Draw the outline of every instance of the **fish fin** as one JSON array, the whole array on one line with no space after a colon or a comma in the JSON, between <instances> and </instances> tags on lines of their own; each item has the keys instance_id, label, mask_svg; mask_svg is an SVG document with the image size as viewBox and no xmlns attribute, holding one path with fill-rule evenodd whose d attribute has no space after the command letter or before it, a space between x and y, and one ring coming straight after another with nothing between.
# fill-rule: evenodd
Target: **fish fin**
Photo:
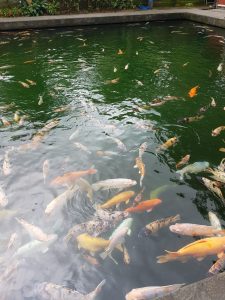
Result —
<instances>
[{"instance_id":1,"label":"fish fin","mask_svg":"<svg viewBox=\"0 0 225 300\"><path fill-rule=\"evenodd\" d=\"M104 280L100 282L100 283L95 289L95 290L88 294L83 298L87 299L95 299L96 297L100 292L102 288L106 281L105 278Z\"/></svg>"},{"instance_id":2,"label":"fish fin","mask_svg":"<svg viewBox=\"0 0 225 300\"><path fill-rule=\"evenodd\" d=\"M200 262L201 261L206 257L199 257L195 259L198 259L196 260Z\"/></svg>"},{"instance_id":3,"label":"fish fin","mask_svg":"<svg viewBox=\"0 0 225 300\"><path fill-rule=\"evenodd\" d=\"M117 249L121 252L123 252L123 248L122 244L120 244L115 248Z\"/></svg>"},{"instance_id":4,"label":"fish fin","mask_svg":"<svg viewBox=\"0 0 225 300\"><path fill-rule=\"evenodd\" d=\"M128 204L130 199L129 199L124 203Z\"/></svg>"},{"instance_id":5,"label":"fish fin","mask_svg":"<svg viewBox=\"0 0 225 300\"><path fill-rule=\"evenodd\" d=\"M127 236L128 234L130 236L132 232L130 228L127 232Z\"/></svg>"},{"instance_id":6,"label":"fish fin","mask_svg":"<svg viewBox=\"0 0 225 300\"><path fill-rule=\"evenodd\" d=\"M153 209L148 209L147 212L151 212L152 210Z\"/></svg>"},{"instance_id":7,"label":"fish fin","mask_svg":"<svg viewBox=\"0 0 225 300\"><path fill-rule=\"evenodd\" d=\"M118 265L118 262L113 258L111 254L109 254L109 258L117 265Z\"/></svg>"},{"instance_id":8,"label":"fish fin","mask_svg":"<svg viewBox=\"0 0 225 300\"><path fill-rule=\"evenodd\" d=\"M133 168L137 168L137 164L136 166L135 164Z\"/></svg>"},{"instance_id":9,"label":"fish fin","mask_svg":"<svg viewBox=\"0 0 225 300\"><path fill-rule=\"evenodd\" d=\"M160 256L157 257L157 263L165 263L170 261L175 260L179 258L179 254L176 252L171 252L164 250L168 253L167 254Z\"/></svg>"},{"instance_id":10,"label":"fish fin","mask_svg":"<svg viewBox=\"0 0 225 300\"><path fill-rule=\"evenodd\" d=\"M107 251L104 252L99 254L99 255L104 261L106 259L109 254L108 255Z\"/></svg>"},{"instance_id":11,"label":"fish fin","mask_svg":"<svg viewBox=\"0 0 225 300\"><path fill-rule=\"evenodd\" d=\"M217 254L218 259L219 258L222 258L224 256L224 252L221 252Z\"/></svg>"}]
</instances>

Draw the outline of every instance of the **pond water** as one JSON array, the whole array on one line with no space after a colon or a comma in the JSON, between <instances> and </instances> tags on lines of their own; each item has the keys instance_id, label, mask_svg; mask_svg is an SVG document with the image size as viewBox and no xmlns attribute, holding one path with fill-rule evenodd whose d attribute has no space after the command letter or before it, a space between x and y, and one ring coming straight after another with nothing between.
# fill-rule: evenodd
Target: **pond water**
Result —
<instances>
[{"instance_id":1,"label":"pond water","mask_svg":"<svg viewBox=\"0 0 225 300\"><path fill-rule=\"evenodd\" d=\"M5 117L12 125L0 127L1 146L0 151L2 162L8 157L11 167L10 175L0 174L1 185L8 199L8 204L0 211L1 225L1 281L1 299L42 299L32 293L35 283L50 282L74 289L85 294L93 290L101 280L106 279L106 284L99 295L99 299L117 300L124 299L127 292L134 288L153 285L164 285L176 283L189 283L205 278L216 256L210 256L200 262L192 259L184 264L176 261L157 265L156 256L164 254L164 250L175 251L197 239L173 234L167 227L159 231L157 235L138 239L138 232L147 224L158 219L181 214L181 222L210 225L208 218L208 211L216 212L223 226L225 220L224 205L200 182L201 174L194 175L181 181L176 173L176 163L187 154L191 154L190 163L207 160L212 168L218 165L225 154L218 149L225 146L225 137L223 132L215 138L210 135L213 129L224 124L225 86L225 73L216 69L224 61L225 53L224 47L225 31L195 23L180 21L176 22L161 22L74 28L35 30L19 32L0 32L0 95L1 117ZM67 172L96 168L98 173L84 177L90 183L112 178L129 178L137 181L137 185L130 188L137 193L141 190L138 171L134 167L139 147L144 141L149 145L143 156L146 172L143 182L143 200L150 199L150 192L161 186L168 185L158 196L163 202L151 212L133 214L132 234L126 238L125 244L131 259L130 265L124 263L122 254L114 250L113 255L118 265L109 258L103 260L96 255L100 264L96 266L86 262L74 239L67 245L63 240L71 226L92 219L95 207L116 194L118 190L94 192L94 206L83 192L78 192L52 219L45 214L46 206L58 195L65 191L65 187L52 186L50 182L54 178ZM21 218L41 228L48 234L56 233L58 238L45 253L37 251L14 258L17 249L32 240L15 217ZM200 120L189 123L178 122L183 118L197 115L200 108L212 102L212 96L217 105L208 109ZM172 147L157 154L156 148L175 135L179 141ZM175 96L175 100L166 101L162 106L149 106L154 99L162 99L167 96ZM49 172L44 184L42 170L44 160L49 160ZM57 126L43 133L42 128L51 120L59 120ZM119 138L126 145L126 151L122 151L111 137ZM198 95L190 99L188 91L199 84ZM17 237L7 251L9 239L14 232ZM31 143L38 131L36 147L23 146ZM16 110L22 119L20 123L13 120ZM100 236L108 238L112 230ZM88 148L79 149L79 142ZM110 151L106 157L100 151ZM121 209L132 205L122 204ZM117 54L120 48L124 54Z\"/></svg>"}]
</instances>

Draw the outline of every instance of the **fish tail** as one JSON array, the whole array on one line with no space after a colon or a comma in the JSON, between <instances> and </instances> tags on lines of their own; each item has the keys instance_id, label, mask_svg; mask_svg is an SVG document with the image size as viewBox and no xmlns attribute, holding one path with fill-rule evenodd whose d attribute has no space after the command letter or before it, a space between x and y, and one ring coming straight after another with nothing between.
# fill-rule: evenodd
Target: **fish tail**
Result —
<instances>
[{"instance_id":1,"label":"fish tail","mask_svg":"<svg viewBox=\"0 0 225 300\"><path fill-rule=\"evenodd\" d=\"M157 257L157 263L164 263L174 260L176 260L179 256L180 255L176 252L171 252L167 251L166 250L167 254L160 256Z\"/></svg>"},{"instance_id":2,"label":"fish tail","mask_svg":"<svg viewBox=\"0 0 225 300\"><path fill-rule=\"evenodd\" d=\"M95 290L85 296L85 299L95 299L96 297L100 292L102 288L106 281L105 278L104 280L100 282L100 283L95 289Z\"/></svg>"},{"instance_id":3,"label":"fish tail","mask_svg":"<svg viewBox=\"0 0 225 300\"><path fill-rule=\"evenodd\" d=\"M178 214L173 218L173 222L175 222L180 221L181 217L180 219L180 214Z\"/></svg>"},{"instance_id":4,"label":"fish tail","mask_svg":"<svg viewBox=\"0 0 225 300\"><path fill-rule=\"evenodd\" d=\"M140 179L140 187L142 187L142 182L144 178L143 174Z\"/></svg>"}]
</instances>

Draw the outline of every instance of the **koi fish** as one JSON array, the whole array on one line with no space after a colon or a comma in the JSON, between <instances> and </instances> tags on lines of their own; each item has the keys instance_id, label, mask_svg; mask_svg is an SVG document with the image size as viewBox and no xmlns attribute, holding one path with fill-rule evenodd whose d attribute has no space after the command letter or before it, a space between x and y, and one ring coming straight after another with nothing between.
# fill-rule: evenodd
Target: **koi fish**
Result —
<instances>
[{"instance_id":1,"label":"koi fish","mask_svg":"<svg viewBox=\"0 0 225 300\"><path fill-rule=\"evenodd\" d=\"M218 234L224 234L225 236L225 230L220 230L213 228L215 227L210 226L194 224L186 223L176 223L175 225L171 225L169 228L171 232L176 233L181 235L192 236L204 236L209 237L214 236Z\"/></svg>"},{"instance_id":2,"label":"koi fish","mask_svg":"<svg viewBox=\"0 0 225 300\"><path fill-rule=\"evenodd\" d=\"M89 154L91 154L91 150L90 152L89 149L84 145L80 143L76 142L74 144L75 147Z\"/></svg>"},{"instance_id":3,"label":"koi fish","mask_svg":"<svg viewBox=\"0 0 225 300\"><path fill-rule=\"evenodd\" d=\"M85 233L87 233L95 237L109 230L114 228L123 218L127 217L128 214L124 212L119 211L113 212L115 213L110 213L106 216L105 212L104 214L104 218L102 213L100 213L99 209L95 212L97 213L97 217L89 221L79 224L74 225L68 232L64 239L68 243L72 237L75 238L79 235Z\"/></svg>"},{"instance_id":4,"label":"koi fish","mask_svg":"<svg viewBox=\"0 0 225 300\"><path fill-rule=\"evenodd\" d=\"M129 203L130 198L134 196L135 192L133 191L127 191L120 193L108 200L103 204L99 206L101 207L99 208L106 209L107 209L119 204L123 202Z\"/></svg>"},{"instance_id":5,"label":"koi fish","mask_svg":"<svg viewBox=\"0 0 225 300\"><path fill-rule=\"evenodd\" d=\"M14 121L18 123L20 121L20 117L18 112L17 110L14 114Z\"/></svg>"},{"instance_id":6,"label":"koi fish","mask_svg":"<svg viewBox=\"0 0 225 300\"><path fill-rule=\"evenodd\" d=\"M110 241L108 246L105 251L100 255L102 259L105 259L108 255L111 259L111 254L114 249L119 246L120 247L123 243L124 245L125 240L125 236L126 236L129 230L128 226L123 228L120 228L120 230L116 230L116 232L114 232L112 236L109 240Z\"/></svg>"},{"instance_id":7,"label":"koi fish","mask_svg":"<svg viewBox=\"0 0 225 300\"><path fill-rule=\"evenodd\" d=\"M134 167L134 168L138 168L139 170L139 174L141 175L140 182L140 186L142 186L142 182L144 178L145 174L145 165L140 157L137 157L136 159L136 163Z\"/></svg>"},{"instance_id":8,"label":"koi fish","mask_svg":"<svg viewBox=\"0 0 225 300\"><path fill-rule=\"evenodd\" d=\"M211 177L215 180L221 182L225 184L225 172L223 171L218 170L220 169L216 169L208 168L207 171L212 174Z\"/></svg>"},{"instance_id":9,"label":"koi fish","mask_svg":"<svg viewBox=\"0 0 225 300\"><path fill-rule=\"evenodd\" d=\"M3 173L6 177L7 176L11 174L11 166L9 158L9 156L8 152L6 152L4 157L3 166Z\"/></svg>"},{"instance_id":10,"label":"koi fish","mask_svg":"<svg viewBox=\"0 0 225 300\"><path fill-rule=\"evenodd\" d=\"M45 160L43 164L42 171L43 169L43 173L44 185L46 183L46 179L49 172L49 166L50 168L49 160Z\"/></svg>"},{"instance_id":11,"label":"koi fish","mask_svg":"<svg viewBox=\"0 0 225 300\"><path fill-rule=\"evenodd\" d=\"M45 214L49 216L52 215L60 210L66 203L68 201L73 198L74 195L77 189L78 189L76 185L75 187L71 188L70 188L52 200L47 206L45 210Z\"/></svg>"},{"instance_id":12,"label":"koi fish","mask_svg":"<svg viewBox=\"0 0 225 300\"><path fill-rule=\"evenodd\" d=\"M59 176L52 180L50 184L56 186L62 185L73 186L77 179L83 176L94 174L98 173L96 169L89 169L87 170L72 172L65 173L63 176Z\"/></svg>"},{"instance_id":13,"label":"koi fish","mask_svg":"<svg viewBox=\"0 0 225 300\"><path fill-rule=\"evenodd\" d=\"M141 81L137 80L135 80L139 86L143 86L144 85Z\"/></svg>"},{"instance_id":14,"label":"koi fish","mask_svg":"<svg viewBox=\"0 0 225 300\"><path fill-rule=\"evenodd\" d=\"M119 55L123 55L124 53L120 48L117 53Z\"/></svg>"},{"instance_id":15,"label":"koi fish","mask_svg":"<svg viewBox=\"0 0 225 300\"><path fill-rule=\"evenodd\" d=\"M132 213L145 211L149 212L152 211L153 208L158 205L162 203L162 201L161 200L156 198L157 199L153 199L140 202L139 204L133 207L128 207L130 208L125 209L125 213L126 212Z\"/></svg>"},{"instance_id":16,"label":"koi fish","mask_svg":"<svg viewBox=\"0 0 225 300\"><path fill-rule=\"evenodd\" d=\"M125 65L124 69L127 70L128 70L129 66L129 62L127 65Z\"/></svg>"},{"instance_id":17,"label":"koi fish","mask_svg":"<svg viewBox=\"0 0 225 300\"><path fill-rule=\"evenodd\" d=\"M36 82L32 81L33 80L26 79L27 82L31 85L36 85ZM24 63L25 63L25 62L24 61Z\"/></svg>"},{"instance_id":18,"label":"koi fish","mask_svg":"<svg viewBox=\"0 0 225 300\"><path fill-rule=\"evenodd\" d=\"M12 123L8 121L5 117L1 117L1 121L4 126L10 126L11 124Z\"/></svg>"},{"instance_id":19,"label":"koi fish","mask_svg":"<svg viewBox=\"0 0 225 300\"><path fill-rule=\"evenodd\" d=\"M8 200L6 195L2 187L0 185L0 204L3 208L4 207L8 204Z\"/></svg>"},{"instance_id":20,"label":"koi fish","mask_svg":"<svg viewBox=\"0 0 225 300\"><path fill-rule=\"evenodd\" d=\"M26 296L30 297L31 296L40 298L44 300L50 300L48 299L55 300L63 299L70 300L95 300L102 288L106 281L104 279L96 288L95 290L90 293L85 295L80 293L80 292L67 288L63 286L57 285L53 283L47 282L45 282L34 285L34 290L33 288L32 294L27 294Z\"/></svg>"},{"instance_id":21,"label":"koi fish","mask_svg":"<svg viewBox=\"0 0 225 300\"><path fill-rule=\"evenodd\" d=\"M172 223L174 223L180 220L180 216L178 213L178 215L165 218L157 220L148 224L143 228L141 230L138 235L138 237L147 236L151 234L154 234L158 232L161 228L169 226Z\"/></svg>"},{"instance_id":22,"label":"koi fish","mask_svg":"<svg viewBox=\"0 0 225 300\"><path fill-rule=\"evenodd\" d=\"M176 171L176 173L180 175L180 179L183 180L184 176L187 176L187 174L196 174L204 171L209 167L209 163L205 161L201 162L196 162L192 164L187 165L187 166L180 170Z\"/></svg>"},{"instance_id":23,"label":"koi fish","mask_svg":"<svg viewBox=\"0 0 225 300\"><path fill-rule=\"evenodd\" d=\"M109 245L109 240L103 239L104 238L90 236L89 234L85 233L77 236L76 239L78 244L78 248L82 248L90 252L91 253L101 252L101 251L106 249Z\"/></svg>"},{"instance_id":24,"label":"koi fish","mask_svg":"<svg viewBox=\"0 0 225 300\"><path fill-rule=\"evenodd\" d=\"M190 155L188 154L184 156L176 165L176 167L177 169L186 164L187 164L190 159Z\"/></svg>"},{"instance_id":25,"label":"koi fish","mask_svg":"<svg viewBox=\"0 0 225 300\"><path fill-rule=\"evenodd\" d=\"M216 128L212 131L211 135L214 136L218 136L221 132L221 131L225 130L225 126L221 126Z\"/></svg>"},{"instance_id":26,"label":"koi fish","mask_svg":"<svg viewBox=\"0 0 225 300\"><path fill-rule=\"evenodd\" d=\"M92 187L94 191L102 190L117 189L122 189L130 187L135 185L138 183L134 180L122 178L118 178L116 179L109 179L97 182L97 183L92 184Z\"/></svg>"},{"instance_id":27,"label":"koi fish","mask_svg":"<svg viewBox=\"0 0 225 300\"><path fill-rule=\"evenodd\" d=\"M222 203L225 204L225 200L223 195L219 187L218 188L218 183L215 181L210 180L204 177L202 177L202 180L205 186L213 193L220 198L221 201L222 199Z\"/></svg>"},{"instance_id":28,"label":"koi fish","mask_svg":"<svg viewBox=\"0 0 225 300\"><path fill-rule=\"evenodd\" d=\"M125 297L126 300L152 300L159 297L167 295L173 293L182 287L185 284L172 284L174 285L160 286L152 286L134 289L129 292Z\"/></svg>"},{"instance_id":29,"label":"koi fish","mask_svg":"<svg viewBox=\"0 0 225 300\"><path fill-rule=\"evenodd\" d=\"M130 264L131 258L130 260L130 256L126 247L123 245L123 252L124 256L123 259L125 264Z\"/></svg>"},{"instance_id":30,"label":"koi fish","mask_svg":"<svg viewBox=\"0 0 225 300\"><path fill-rule=\"evenodd\" d=\"M220 72L223 70L223 63L220 63L217 68L217 71Z\"/></svg>"},{"instance_id":31,"label":"koi fish","mask_svg":"<svg viewBox=\"0 0 225 300\"><path fill-rule=\"evenodd\" d=\"M182 65L184 67L185 67L190 63L188 62L187 62Z\"/></svg>"},{"instance_id":32,"label":"koi fish","mask_svg":"<svg viewBox=\"0 0 225 300\"><path fill-rule=\"evenodd\" d=\"M161 99L155 99L153 100L149 103L151 108L151 106L154 107L156 106L156 107L159 106L160 106L166 103L167 102Z\"/></svg>"},{"instance_id":33,"label":"koi fish","mask_svg":"<svg viewBox=\"0 0 225 300\"><path fill-rule=\"evenodd\" d=\"M116 78L111 80L106 80L106 84L117 84L119 82L120 78Z\"/></svg>"},{"instance_id":34,"label":"koi fish","mask_svg":"<svg viewBox=\"0 0 225 300\"><path fill-rule=\"evenodd\" d=\"M48 247L56 241L58 237L56 234L52 234L51 239L46 242L45 240L45 242L37 240L34 240L20 247L14 254L12 258L18 258L22 257L33 256L34 254L35 253L40 252L45 253L48 251Z\"/></svg>"},{"instance_id":35,"label":"koi fish","mask_svg":"<svg viewBox=\"0 0 225 300\"><path fill-rule=\"evenodd\" d=\"M40 95L39 98L38 105L42 105L44 101L43 100L43 96Z\"/></svg>"},{"instance_id":36,"label":"koi fish","mask_svg":"<svg viewBox=\"0 0 225 300\"><path fill-rule=\"evenodd\" d=\"M199 115L201 116L196 115L198 116L188 117L186 117L180 120L178 120L178 123L189 123L193 122L198 121L204 118L204 115Z\"/></svg>"},{"instance_id":37,"label":"koi fish","mask_svg":"<svg viewBox=\"0 0 225 300\"><path fill-rule=\"evenodd\" d=\"M96 155L100 157L105 157L103 156L109 157L114 155L118 155L117 154L116 152L108 151L104 151L98 150L97 152L96 150Z\"/></svg>"},{"instance_id":38,"label":"koi fish","mask_svg":"<svg viewBox=\"0 0 225 300\"><path fill-rule=\"evenodd\" d=\"M159 146L157 150L159 151L160 150L165 150L169 148L178 142L178 138L177 137L173 137L173 138L168 139L166 142Z\"/></svg>"},{"instance_id":39,"label":"koi fish","mask_svg":"<svg viewBox=\"0 0 225 300\"><path fill-rule=\"evenodd\" d=\"M222 230L222 227L220 221L216 215L216 214L210 211L208 213L210 223L213 228L218 230Z\"/></svg>"},{"instance_id":40,"label":"koi fish","mask_svg":"<svg viewBox=\"0 0 225 300\"><path fill-rule=\"evenodd\" d=\"M20 81L17 82L19 83L25 88L29 88L30 87L27 83Z\"/></svg>"},{"instance_id":41,"label":"koi fish","mask_svg":"<svg viewBox=\"0 0 225 300\"><path fill-rule=\"evenodd\" d=\"M148 145L147 142L145 142L141 144L139 148L139 158L141 159L144 153L147 149Z\"/></svg>"},{"instance_id":42,"label":"koi fish","mask_svg":"<svg viewBox=\"0 0 225 300\"><path fill-rule=\"evenodd\" d=\"M21 219L15 218L19 224L21 224L26 231L28 232L31 237L37 240L42 241L47 241L51 240L52 236L45 233L40 228L29 223L23 219Z\"/></svg>"},{"instance_id":43,"label":"koi fish","mask_svg":"<svg viewBox=\"0 0 225 300\"><path fill-rule=\"evenodd\" d=\"M164 263L175 260L179 260L184 262L186 261L191 257L195 258L200 261L204 259L206 256L211 255L217 254L219 255L223 253L224 249L225 242L225 238L224 236L222 237L213 237L202 239L199 240L189 244L180 249L176 252L165 251L168 253L165 255L156 257L158 258L157 263Z\"/></svg>"},{"instance_id":44,"label":"koi fish","mask_svg":"<svg viewBox=\"0 0 225 300\"><path fill-rule=\"evenodd\" d=\"M221 171L225 171L225 158L223 158L220 163L218 167L218 170Z\"/></svg>"},{"instance_id":45,"label":"koi fish","mask_svg":"<svg viewBox=\"0 0 225 300\"><path fill-rule=\"evenodd\" d=\"M117 68L115 67L114 66L113 72L116 73L117 72Z\"/></svg>"},{"instance_id":46,"label":"koi fish","mask_svg":"<svg viewBox=\"0 0 225 300\"><path fill-rule=\"evenodd\" d=\"M145 187L142 188L142 189L137 195L134 200L134 202L133 206L134 206L142 200L144 189L145 191Z\"/></svg>"},{"instance_id":47,"label":"koi fish","mask_svg":"<svg viewBox=\"0 0 225 300\"><path fill-rule=\"evenodd\" d=\"M215 100L212 96L211 99L212 100L210 104L211 104L212 107L216 107L216 105L217 105Z\"/></svg>"},{"instance_id":48,"label":"koi fish","mask_svg":"<svg viewBox=\"0 0 225 300\"><path fill-rule=\"evenodd\" d=\"M7 245L7 248L8 250L12 248L15 248L18 240L19 240L19 237L17 233L12 233L10 237L9 241Z\"/></svg>"},{"instance_id":49,"label":"koi fish","mask_svg":"<svg viewBox=\"0 0 225 300\"><path fill-rule=\"evenodd\" d=\"M76 182L76 183L82 191L83 191L87 193L87 196L92 203L93 201L93 191L92 187L87 180L83 179L84 178L79 178Z\"/></svg>"},{"instance_id":50,"label":"koi fish","mask_svg":"<svg viewBox=\"0 0 225 300\"><path fill-rule=\"evenodd\" d=\"M190 89L190 90L188 94L190 98L192 98L196 96L197 95L197 91L199 87L199 85L198 85L194 87Z\"/></svg>"},{"instance_id":51,"label":"koi fish","mask_svg":"<svg viewBox=\"0 0 225 300\"><path fill-rule=\"evenodd\" d=\"M112 136L109 137L117 144L117 145L119 149L125 152L127 151L127 149L124 143L119 139Z\"/></svg>"},{"instance_id":52,"label":"koi fish","mask_svg":"<svg viewBox=\"0 0 225 300\"><path fill-rule=\"evenodd\" d=\"M225 264L225 253L222 257L221 255L221 258L218 259L209 270L208 272L213 275L218 274L223 268L224 270Z\"/></svg>"}]
</instances>

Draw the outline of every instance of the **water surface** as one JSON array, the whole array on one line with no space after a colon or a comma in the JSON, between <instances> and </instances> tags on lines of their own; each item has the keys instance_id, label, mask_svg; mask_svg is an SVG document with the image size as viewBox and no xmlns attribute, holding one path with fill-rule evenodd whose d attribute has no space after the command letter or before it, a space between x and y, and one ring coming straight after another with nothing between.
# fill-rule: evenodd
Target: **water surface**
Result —
<instances>
[{"instance_id":1,"label":"water surface","mask_svg":"<svg viewBox=\"0 0 225 300\"><path fill-rule=\"evenodd\" d=\"M190 283L206 277L215 257L209 257L201 262L191 260L184 264L174 262L158 265L155 257L163 254L165 249L175 251L186 244L193 242L194 238L177 236L166 228L161 230L157 236L141 239L136 236L143 226L152 221L180 213L183 222L209 225L208 210L214 211L225 225L224 205L204 187L196 175L181 182L175 171L175 165L186 153L191 155L191 163L198 161L208 161L211 166L217 166L225 154L217 150L224 145L224 133L215 138L211 137L211 130L224 124L225 84L224 71L217 72L218 63L224 62L224 48L225 30L186 22L162 22L75 28L55 29L0 33L0 105L14 104L6 110L1 109L1 115L12 121L12 126L0 128L2 163L7 150L30 142L33 135L52 119L59 119L59 125L50 131L36 149L25 151L12 151L9 156L13 172L8 176L1 175L0 180L9 200L6 209L15 211L15 215L43 228L48 233L56 232L60 239L45 253L36 253L29 257L25 256L21 266L1 284L1 294L6 294L5 299L33 299L31 291L35 283L46 281L66 286L84 293L91 291L103 278L107 283L98 299L120 300L133 288L151 285L164 285L176 283ZM62 241L70 226L92 218L94 210L85 194L79 194L65 207L57 218L50 220L43 214L48 203L66 189L50 187L49 183L51 179L66 172L87 169L94 166L99 172L85 178L91 183L110 178L130 178L139 181L138 170L133 168L139 147L142 142L148 142L148 149L143 158L146 168L144 200L148 200L151 191L162 185L170 186L160 197L163 203L152 212L134 215L134 223L131 236L126 239L126 245L131 257L131 264L126 266L120 253L113 253L119 264L115 265L110 259L100 260L100 267L92 266L84 260L74 241L67 247ZM23 245L31 239L13 217L1 222L1 256L7 255L1 270L12 262L7 254L7 242L12 232L17 232ZM185 117L195 116L201 107L211 103L212 96L218 105L208 110L201 121L181 125L177 121ZM180 137L177 145L157 155L155 149L168 139L175 136ZM145 107L148 103L157 98L162 98L169 95L179 97L174 101L170 101L159 107ZM94 203L99 204L117 192L95 192ZM50 162L50 171L47 183L43 182L42 165L47 158ZM12 118L16 110L27 117L23 125L19 126ZM127 147L127 152L121 152L110 136L119 138ZM196 85L200 86L197 97L188 98L188 91ZM99 150L116 152L112 157L100 157L95 153ZM78 142L88 147L90 154L76 148L73 142ZM18 81L26 82L26 78L37 83L25 89ZM71 142L68 137L79 128L77 135ZM54 111L68 104L68 110L61 112ZM118 84L107 83L118 78ZM124 55L116 55L119 49L123 51ZM44 103L37 105L41 95ZM139 183L133 190L140 192Z\"/></svg>"}]
</instances>

